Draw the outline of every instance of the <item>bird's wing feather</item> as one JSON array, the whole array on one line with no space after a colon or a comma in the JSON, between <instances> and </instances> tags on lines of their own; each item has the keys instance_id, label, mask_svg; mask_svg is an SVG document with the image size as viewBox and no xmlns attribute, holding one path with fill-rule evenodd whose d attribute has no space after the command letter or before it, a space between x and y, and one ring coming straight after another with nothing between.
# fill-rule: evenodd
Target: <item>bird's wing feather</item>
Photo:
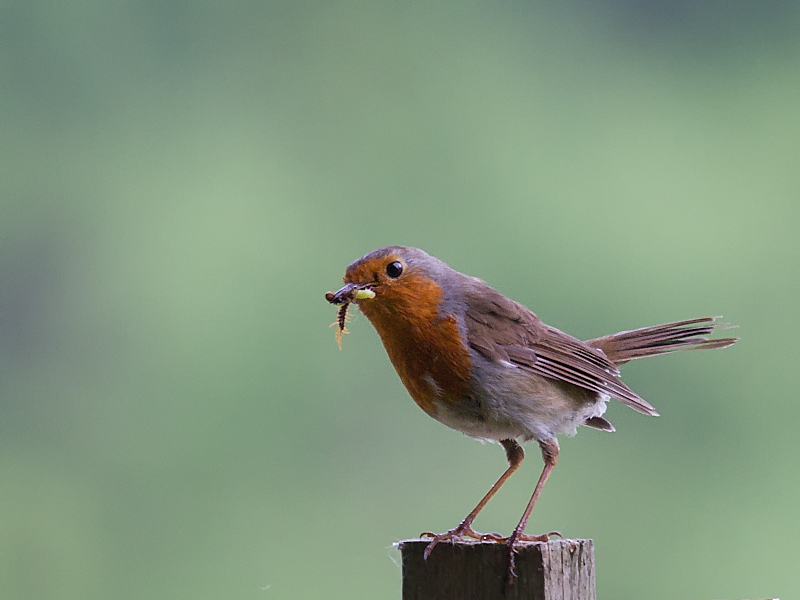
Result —
<instances>
[{"instance_id":1,"label":"bird's wing feather","mask_svg":"<svg viewBox=\"0 0 800 600\"><path fill-rule=\"evenodd\" d=\"M637 411L652 415L657 414L654 408L624 384L619 378L619 371L602 351L545 324L530 310L486 286L467 294L466 328L469 346L491 361L506 361L546 377L566 382L596 393L609 395L621 401Z\"/></svg>"}]
</instances>

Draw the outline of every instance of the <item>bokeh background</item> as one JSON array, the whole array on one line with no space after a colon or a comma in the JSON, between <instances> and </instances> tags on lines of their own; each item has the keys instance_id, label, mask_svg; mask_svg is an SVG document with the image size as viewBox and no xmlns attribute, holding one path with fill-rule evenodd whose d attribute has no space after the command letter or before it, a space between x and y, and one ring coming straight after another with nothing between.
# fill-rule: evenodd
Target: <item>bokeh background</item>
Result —
<instances>
[{"instance_id":1,"label":"bokeh background","mask_svg":"<svg viewBox=\"0 0 800 600\"><path fill-rule=\"evenodd\" d=\"M614 435L586 429L562 442L562 456L528 528L596 540L599 598L638 599L797 597L800 593L800 462L797 389L800 286L800 5L794 2L608 0L548 2L429 2L148 0L60 2L4 0L0 13L0 596L15 599L189 599L400 598L400 573L393 541L455 526L506 466L500 447L477 443L427 418L406 395L366 318L354 317L340 353L329 325L336 317L322 294L337 287L347 264L372 249L389 244L417 245L530 307L549 323L583 338L678 319L719 313L738 325L742 342L724 351L673 355L625 366L626 381L663 413L657 420L611 405ZM534 445L525 464L476 522L478 530L509 532L524 508L542 464Z\"/></svg>"}]
</instances>

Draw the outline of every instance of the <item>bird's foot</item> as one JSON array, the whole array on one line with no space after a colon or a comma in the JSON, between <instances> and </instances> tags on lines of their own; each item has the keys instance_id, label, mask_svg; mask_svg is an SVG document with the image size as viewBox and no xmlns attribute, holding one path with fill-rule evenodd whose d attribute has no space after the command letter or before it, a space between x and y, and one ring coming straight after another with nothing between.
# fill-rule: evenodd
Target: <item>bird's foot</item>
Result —
<instances>
[{"instance_id":1,"label":"bird's foot","mask_svg":"<svg viewBox=\"0 0 800 600\"><path fill-rule=\"evenodd\" d=\"M448 541L452 543L463 538L469 538L481 540L488 535L492 536L497 534L481 534L474 531L471 527L471 522L464 520L457 527L441 534L437 534L430 532L423 532L419 537L428 537L433 538L424 551L424 559L427 560L433 549L439 542Z\"/></svg>"},{"instance_id":2,"label":"bird's foot","mask_svg":"<svg viewBox=\"0 0 800 600\"><path fill-rule=\"evenodd\" d=\"M518 542L547 542L552 537L564 538L558 531L552 531L545 534L537 535L530 535L522 533L512 533L512 535L508 537L504 537L497 533L482 534L479 539L482 541L491 541L502 544L507 544L512 545Z\"/></svg>"},{"instance_id":3,"label":"bird's foot","mask_svg":"<svg viewBox=\"0 0 800 600\"><path fill-rule=\"evenodd\" d=\"M495 538L493 534L485 535L484 538L504 544L508 546L508 554L509 558L506 585L512 586L517 575L515 568L515 556L516 550L515 546L520 542L548 542L551 537L558 537L563 539L563 537L558 531L553 531L539 535L529 535L515 529L509 537L505 538L499 537Z\"/></svg>"}]
</instances>

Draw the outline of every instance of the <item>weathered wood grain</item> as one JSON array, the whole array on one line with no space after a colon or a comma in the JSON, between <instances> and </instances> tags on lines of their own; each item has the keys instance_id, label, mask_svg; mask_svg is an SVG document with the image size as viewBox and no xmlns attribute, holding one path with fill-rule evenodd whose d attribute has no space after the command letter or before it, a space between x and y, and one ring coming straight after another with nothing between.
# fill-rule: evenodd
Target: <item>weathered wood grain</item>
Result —
<instances>
[{"instance_id":1,"label":"weathered wood grain","mask_svg":"<svg viewBox=\"0 0 800 600\"><path fill-rule=\"evenodd\" d=\"M403 600L596 600L593 540L560 540L519 544L515 560L518 576L511 587L506 586L508 559L507 547L493 542L462 541L437 545L426 562L423 558L423 553L430 540L416 539L399 542L402 558Z\"/></svg>"}]
</instances>

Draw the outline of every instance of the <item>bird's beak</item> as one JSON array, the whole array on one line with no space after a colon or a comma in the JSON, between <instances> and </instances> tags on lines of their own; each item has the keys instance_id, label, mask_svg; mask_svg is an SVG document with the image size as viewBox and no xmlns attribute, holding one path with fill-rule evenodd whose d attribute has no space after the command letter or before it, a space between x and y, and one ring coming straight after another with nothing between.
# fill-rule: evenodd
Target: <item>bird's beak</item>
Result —
<instances>
[{"instance_id":1,"label":"bird's beak","mask_svg":"<svg viewBox=\"0 0 800 600\"><path fill-rule=\"evenodd\" d=\"M332 304L339 305L347 304L356 300L367 300L375 297L375 293L372 288L372 284L364 284L348 283L336 292L328 292L325 296L327 301Z\"/></svg>"}]
</instances>

